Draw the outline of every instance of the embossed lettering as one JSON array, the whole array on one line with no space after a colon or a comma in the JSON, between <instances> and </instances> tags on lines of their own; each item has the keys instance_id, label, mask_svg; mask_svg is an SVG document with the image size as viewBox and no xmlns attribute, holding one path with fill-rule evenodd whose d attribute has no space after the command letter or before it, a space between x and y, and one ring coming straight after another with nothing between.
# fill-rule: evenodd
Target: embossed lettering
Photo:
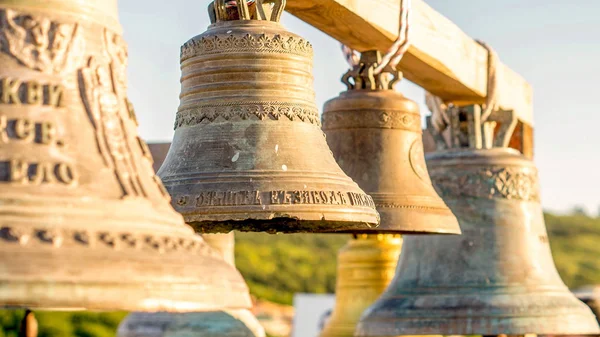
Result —
<instances>
[{"instance_id":1,"label":"embossed lettering","mask_svg":"<svg viewBox=\"0 0 600 337\"><path fill-rule=\"evenodd\" d=\"M369 196L358 193L346 193L338 191L312 191L298 190L290 191L281 190L265 192L268 196L268 201L274 205L311 204L347 205L349 204L366 207L375 207L373 201ZM234 191L230 192L212 191L206 191L196 195L196 207L217 206L252 205L262 205L261 191Z\"/></svg>"},{"instance_id":2,"label":"embossed lettering","mask_svg":"<svg viewBox=\"0 0 600 337\"><path fill-rule=\"evenodd\" d=\"M45 84L35 81L24 82L20 80L11 78L0 79L0 86L2 90L0 97L0 103L18 105L24 104L33 105L47 105L53 107L62 107L62 102L64 87L59 84Z\"/></svg>"},{"instance_id":3,"label":"embossed lettering","mask_svg":"<svg viewBox=\"0 0 600 337\"><path fill-rule=\"evenodd\" d=\"M338 197L340 200L340 204L345 205L349 204L346 194L341 192L337 192Z\"/></svg>"},{"instance_id":4,"label":"embossed lettering","mask_svg":"<svg viewBox=\"0 0 600 337\"><path fill-rule=\"evenodd\" d=\"M78 178L78 175L74 167L66 163L55 163L47 162L31 163L16 159L13 159L8 163L9 167L9 181L22 184L30 184L35 185L50 184L58 182L67 185L71 185L77 182Z\"/></svg>"},{"instance_id":5,"label":"embossed lettering","mask_svg":"<svg viewBox=\"0 0 600 337\"><path fill-rule=\"evenodd\" d=\"M357 193L349 192L350 200L352 205L358 206L369 207L374 208L375 206L373 201L372 198L366 195Z\"/></svg>"},{"instance_id":6,"label":"embossed lettering","mask_svg":"<svg viewBox=\"0 0 600 337\"><path fill-rule=\"evenodd\" d=\"M78 178L77 171L71 165L64 163L60 163L58 164L57 164L55 172L58 179L61 182L68 185L71 185L77 182L79 177Z\"/></svg>"},{"instance_id":7,"label":"embossed lettering","mask_svg":"<svg viewBox=\"0 0 600 337\"><path fill-rule=\"evenodd\" d=\"M254 194L254 204L256 205L260 205L262 203L262 199L261 198L260 193L259 191L255 191Z\"/></svg>"},{"instance_id":8,"label":"embossed lettering","mask_svg":"<svg viewBox=\"0 0 600 337\"><path fill-rule=\"evenodd\" d=\"M44 122L40 123L40 143L44 144L48 144L52 143L55 139L56 135L56 128L55 128L53 123L49 122Z\"/></svg>"},{"instance_id":9,"label":"embossed lettering","mask_svg":"<svg viewBox=\"0 0 600 337\"><path fill-rule=\"evenodd\" d=\"M4 144L7 143L8 143L9 139L7 131L8 123L6 116L1 115L0 118L0 142Z\"/></svg>"},{"instance_id":10,"label":"embossed lettering","mask_svg":"<svg viewBox=\"0 0 600 337\"><path fill-rule=\"evenodd\" d=\"M42 105L44 96L43 95L43 88L38 82L34 81L30 81L26 83L27 91L27 98L26 102L29 104L34 105Z\"/></svg>"},{"instance_id":11,"label":"embossed lettering","mask_svg":"<svg viewBox=\"0 0 600 337\"><path fill-rule=\"evenodd\" d=\"M17 119L15 123L15 133L17 138L24 141L28 142L32 142L35 138L35 124L29 119L24 118L22 119Z\"/></svg>"},{"instance_id":12,"label":"embossed lettering","mask_svg":"<svg viewBox=\"0 0 600 337\"><path fill-rule=\"evenodd\" d=\"M1 102L5 104L11 104L20 105L21 101L19 97L19 89L22 83L20 80L14 79L5 78L0 80L2 89Z\"/></svg>"},{"instance_id":13,"label":"embossed lettering","mask_svg":"<svg viewBox=\"0 0 600 337\"><path fill-rule=\"evenodd\" d=\"M41 144L48 145L54 143L62 143L56 140L57 130L55 124L49 121L45 121L36 123L27 118L21 118L12 120L8 120L5 115L0 115L0 142L5 143L9 142L11 138L14 139L30 143L36 142Z\"/></svg>"},{"instance_id":14,"label":"embossed lettering","mask_svg":"<svg viewBox=\"0 0 600 337\"><path fill-rule=\"evenodd\" d=\"M312 197L313 203L317 204L321 204L322 202L319 192L310 191L312 192L310 193Z\"/></svg>"},{"instance_id":15,"label":"embossed lettering","mask_svg":"<svg viewBox=\"0 0 600 337\"><path fill-rule=\"evenodd\" d=\"M64 88L64 87L60 85L48 85L48 103L50 106L57 107L63 107L62 100Z\"/></svg>"},{"instance_id":16,"label":"embossed lettering","mask_svg":"<svg viewBox=\"0 0 600 337\"><path fill-rule=\"evenodd\" d=\"M33 174L30 178L30 182L35 185L39 185L43 183L51 183L55 182L53 175L53 164L48 162L40 162L37 166Z\"/></svg>"},{"instance_id":17,"label":"embossed lettering","mask_svg":"<svg viewBox=\"0 0 600 337\"><path fill-rule=\"evenodd\" d=\"M11 160L10 163L9 172L10 178L9 176L9 181L24 184L28 181L28 171L29 165L23 161L17 160Z\"/></svg>"}]
</instances>

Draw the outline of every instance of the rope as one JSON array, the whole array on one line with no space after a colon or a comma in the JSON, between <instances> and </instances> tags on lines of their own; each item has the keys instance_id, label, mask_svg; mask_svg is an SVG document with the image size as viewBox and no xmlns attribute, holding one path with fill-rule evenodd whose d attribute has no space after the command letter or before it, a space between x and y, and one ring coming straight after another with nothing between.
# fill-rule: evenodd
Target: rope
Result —
<instances>
[{"instance_id":1,"label":"rope","mask_svg":"<svg viewBox=\"0 0 600 337\"><path fill-rule=\"evenodd\" d=\"M488 65L487 74L488 80L487 87L486 102L484 106L483 105L484 110L482 111L481 120L482 123L486 122L492 113L498 109L497 86L498 81L497 74L498 60L498 56L494 49L486 43L481 41L477 40L478 43L485 48L488 52Z\"/></svg>"},{"instance_id":2,"label":"rope","mask_svg":"<svg viewBox=\"0 0 600 337\"><path fill-rule=\"evenodd\" d=\"M441 98L430 93L426 91L425 94L425 101L426 105L431 112L431 123L437 132L443 132L447 127L451 123L447 112L448 107Z\"/></svg>"},{"instance_id":3,"label":"rope","mask_svg":"<svg viewBox=\"0 0 600 337\"><path fill-rule=\"evenodd\" d=\"M400 6L399 33L398 37L394 43L383 58L381 63L374 71L375 75L381 73L388 66L395 70L397 66L410 46L409 31L410 33L411 7L411 0L400 0Z\"/></svg>"},{"instance_id":4,"label":"rope","mask_svg":"<svg viewBox=\"0 0 600 337\"><path fill-rule=\"evenodd\" d=\"M374 76L382 73L385 68L390 67L395 70L397 66L410 46L410 41L409 37L411 16L411 0L400 0L399 32L398 37L382 58L381 62L374 70ZM346 60L351 67L358 65L359 60L358 53L354 50L342 44L342 50Z\"/></svg>"},{"instance_id":5,"label":"rope","mask_svg":"<svg viewBox=\"0 0 600 337\"><path fill-rule=\"evenodd\" d=\"M343 53L347 63L352 68L359 64L360 60L360 56L358 52L350 48L343 44L341 45L342 53Z\"/></svg>"}]
</instances>

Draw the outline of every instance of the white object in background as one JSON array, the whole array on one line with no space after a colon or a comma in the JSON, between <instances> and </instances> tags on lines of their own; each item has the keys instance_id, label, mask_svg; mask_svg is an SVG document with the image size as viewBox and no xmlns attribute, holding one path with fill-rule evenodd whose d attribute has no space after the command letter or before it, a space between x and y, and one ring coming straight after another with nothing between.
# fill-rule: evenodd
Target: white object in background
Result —
<instances>
[{"instance_id":1,"label":"white object in background","mask_svg":"<svg viewBox=\"0 0 600 337\"><path fill-rule=\"evenodd\" d=\"M295 312L291 337L318 337L322 328L324 327L331 312L335 304L335 295L331 294L316 294L296 293L293 302Z\"/></svg>"}]
</instances>

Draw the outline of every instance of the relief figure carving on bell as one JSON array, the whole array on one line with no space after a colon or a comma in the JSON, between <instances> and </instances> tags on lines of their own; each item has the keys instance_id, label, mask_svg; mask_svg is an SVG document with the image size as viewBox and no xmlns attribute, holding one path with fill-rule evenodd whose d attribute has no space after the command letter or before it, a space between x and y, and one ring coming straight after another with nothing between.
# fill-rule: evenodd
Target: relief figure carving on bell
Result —
<instances>
[{"instance_id":1,"label":"relief figure carving on bell","mask_svg":"<svg viewBox=\"0 0 600 337\"><path fill-rule=\"evenodd\" d=\"M104 35L106 50L110 59L110 68L116 94L125 106L130 115L133 108L127 98L127 78L126 71L128 59L128 50L125 42L120 35L114 33L106 29L105 28Z\"/></svg>"},{"instance_id":2,"label":"relief figure carving on bell","mask_svg":"<svg viewBox=\"0 0 600 337\"><path fill-rule=\"evenodd\" d=\"M424 154L424 147L422 141L420 137L418 137L411 146L409 153L409 158L411 166L416 175L423 181L429 184L431 183L427 169Z\"/></svg>"},{"instance_id":3,"label":"relief figure carving on bell","mask_svg":"<svg viewBox=\"0 0 600 337\"><path fill-rule=\"evenodd\" d=\"M94 57L90 57L87 67L80 70L80 89L85 108L95 131L96 141L106 166L114 170L116 177L122 188L124 197L146 196L136 166L133 152L131 150L125 125L122 117L124 104L123 98L118 95L114 84L110 65L100 63Z\"/></svg>"},{"instance_id":4,"label":"relief figure carving on bell","mask_svg":"<svg viewBox=\"0 0 600 337\"><path fill-rule=\"evenodd\" d=\"M82 36L82 29L80 25L75 23L60 23L43 16L30 14L8 9L0 9L0 48L2 52L13 57L21 63L31 69L50 74L56 74L75 70L81 64L85 50L85 42Z\"/></svg>"}]
</instances>

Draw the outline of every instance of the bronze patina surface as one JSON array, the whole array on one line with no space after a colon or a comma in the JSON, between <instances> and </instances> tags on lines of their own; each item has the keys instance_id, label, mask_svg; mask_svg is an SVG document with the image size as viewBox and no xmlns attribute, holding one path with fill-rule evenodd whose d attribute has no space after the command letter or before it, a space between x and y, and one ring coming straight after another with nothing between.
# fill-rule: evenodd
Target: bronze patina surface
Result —
<instances>
[{"instance_id":1,"label":"bronze patina surface","mask_svg":"<svg viewBox=\"0 0 600 337\"><path fill-rule=\"evenodd\" d=\"M594 286L589 286L580 288L573 291L577 298L586 304L592 311L596 317L596 319L600 321L600 286L596 285Z\"/></svg>"},{"instance_id":2,"label":"bronze patina surface","mask_svg":"<svg viewBox=\"0 0 600 337\"><path fill-rule=\"evenodd\" d=\"M158 172L173 198L172 204L198 232L256 231L279 232L330 232L367 228L378 225L378 216L373 201L340 168L331 154L320 126L320 121L314 99L312 68L313 49L309 42L285 30L278 22L284 1L272 1L274 8L260 0L256 1L254 16L261 16L263 20L250 19L246 2L237 0L238 5L242 5L242 20L233 20L223 11L224 1L217 1L214 22L207 31L184 44L181 51L182 82L181 103L176 117L175 136L165 162Z\"/></svg>"},{"instance_id":3,"label":"bronze patina surface","mask_svg":"<svg viewBox=\"0 0 600 337\"><path fill-rule=\"evenodd\" d=\"M559 335L598 334L598 325L591 311L568 290L557 273L550 250L539 197L538 175L534 163L515 150L502 147L480 148L482 142L475 134L481 130L476 118L467 116L468 126L465 142L455 142L456 147L429 154L427 163L434 186L458 219L462 230L462 236L404 236L404 244L395 278L386 291L364 314L357 326L356 336L390 336L440 334L449 335L522 335L526 334Z\"/></svg>"},{"instance_id":4,"label":"bronze patina surface","mask_svg":"<svg viewBox=\"0 0 600 337\"><path fill-rule=\"evenodd\" d=\"M265 337L265 332L255 316L248 309L239 309L235 310L226 310L191 313L131 313L120 324L117 333L117 337L182 337L190 336L213 337ZM234 232L224 234L204 234L203 236L209 244L223 255L228 263L234 266Z\"/></svg>"},{"instance_id":5,"label":"bronze patina surface","mask_svg":"<svg viewBox=\"0 0 600 337\"><path fill-rule=\"evenodd\" d=\"M227 308L246 308L251 305L247 287L240 275L187 226L169 204L169 196L152 169L152 159L144 142L138 135L134 111L126 96L127 47L121 37L116 0L0 0L0 203L0 306L57 309L200 311Z\"/></svg>"},{"instance_id":6,"label":"bronze patina surface","mask_svg":"<svg viewBox=\"0 0 600 337\"><path fill-rule=\"evenodd\" d=\"M395 83L400 80L401 74L397 71L385 71L378 75L373 75L373 70L381 60L381 54L376 51L362 52L360 63L352 69L343 77L343 81L349 88L339 96L325 103L323 117L323 129L326 134L328 143L338 164L365 191L372 196L376 207L381 216L380 226L373 228L368 228L359 232L398 233L424 234L428 233L449 234L459 234L460 230L456 218L433 188L425 162L423 149L420 113L417 104L393 89Z\"/></svg>"},{"instance_id":7,"label":"bronze patina surface","mask_svg":"<svg viewBox=\"0 0 600 337\"><path fill-rule=\"evenodd\" d=\"M338 263L336 289L336 302L331 317L319 337L352 337L359 319L364 310L376 300L386 288L394 276L402 244L402 239L400 235L388 234L360 234L353 237L340 251L338 255Z\"/></svg>"}]
</instances>

